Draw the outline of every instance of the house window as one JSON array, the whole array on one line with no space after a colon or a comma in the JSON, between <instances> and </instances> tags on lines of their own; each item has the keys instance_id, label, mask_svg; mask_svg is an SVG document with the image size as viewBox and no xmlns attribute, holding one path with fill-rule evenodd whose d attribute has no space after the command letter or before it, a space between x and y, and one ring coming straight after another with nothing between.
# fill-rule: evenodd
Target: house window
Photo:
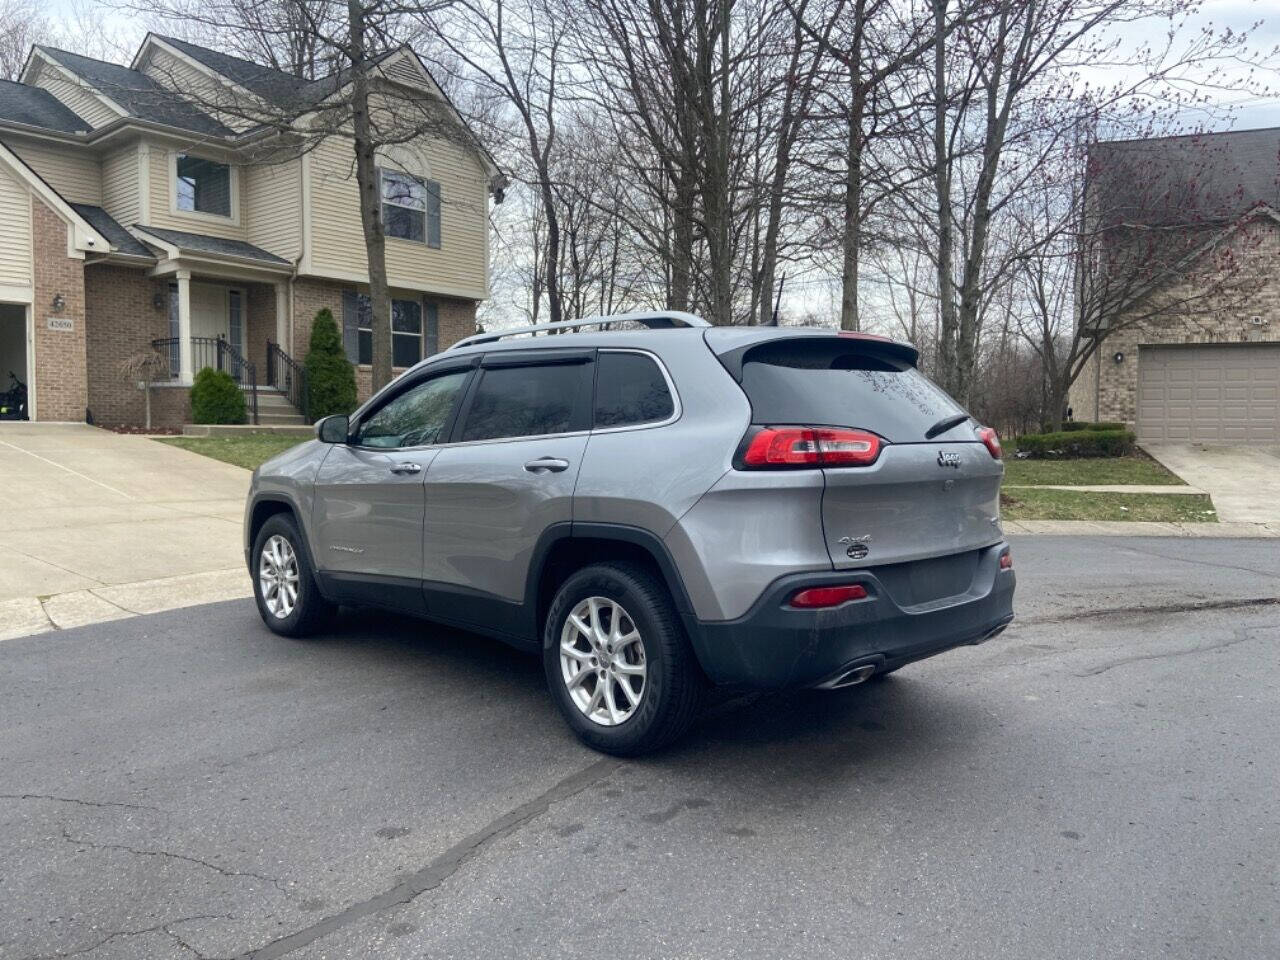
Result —
<instances>
[{"instance_id":1,"label":"house window","mask_svg":"<svg viewBox=\"0 0 1280 960\"><path fill-rule=\"evenodd\" d=\"M392 299L392 362L394 367L410 367L424 357L423 304L415 299ZM348 291L344 296L344 315L343 320L344 344L350 362L368 365L372 363L372 311L368 295ZM430 336L435 305L428 305L428 344Z\"/></svg>"},{"instance_id":2,"label":"house window","mask_svg":"<svg viewBox=\"0 0 1280 960\"><path fill-rule=\"evenodd\" d=\"M230 217L232 212L231 195L231 170L228 165L201 157L179 154L176 159L176 204L179 211L197 212Z\"/></svg>"},{"instance_id":3,"label":"house window","mask_svg":"<svg viewBox=\"0 0 1280 960\"><path fill-rule=\"evenodd\" d=\"M384 227L387 236L423 243L436 249L441 246L441 196L440 185L434 181L420 179L403 173L383 170L381 174L381 190Z\"/></svg>"}]
</instances>

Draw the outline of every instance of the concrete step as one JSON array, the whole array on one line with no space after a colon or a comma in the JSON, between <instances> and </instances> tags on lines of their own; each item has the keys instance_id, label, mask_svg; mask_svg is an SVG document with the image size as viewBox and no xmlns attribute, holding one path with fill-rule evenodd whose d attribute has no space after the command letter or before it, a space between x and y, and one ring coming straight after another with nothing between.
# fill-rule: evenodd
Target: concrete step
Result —
<instances>
[{"instance_id":1,"label":"concrete step","mask_svg":"<svg viewBox=\"0 0 1280 960\"><path fill-rule=\"evenodd\" d=\"M307 426L304 418L296 412L280 412L273 410L265 410L260 407L258 418L260 425L290 425Z\"/></svg>"},{"instance_id":2,"label":"concrete step","mask_svg":"<svg viewBox=\"0 0 1280 960\"><path fill-rule=\"evenodd\" d=\"M314 427L309 425L274 424L262 423L261 424L215 425L189 424L183 426L183 435L195 437L211 437L261 434L293 436L305 438L314 436Z\"/></svg>"}]
</instances>

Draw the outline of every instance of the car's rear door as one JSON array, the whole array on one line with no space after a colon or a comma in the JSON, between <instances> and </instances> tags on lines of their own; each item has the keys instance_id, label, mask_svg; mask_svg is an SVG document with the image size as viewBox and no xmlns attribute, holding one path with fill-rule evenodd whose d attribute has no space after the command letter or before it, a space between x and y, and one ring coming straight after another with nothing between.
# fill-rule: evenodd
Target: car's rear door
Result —
<instances>
[{"instance_id":1,"label":"car's rear door","mask_svg":"<svg viewBox=\"0 0 1280 960\"><path fill-rule=\"evenodd\" d=\"M474 369L474 360L463 359L411 375L354 423L350 442L333 446L316 477L312 516L318 566L331 592L344 599L422 610L424 479L453 423Z\"/></svg>"},{"instance_id":2,"label":"car's rear door","mask_svg":"<svg viewBox=\"0 0 1280 960\"><path fill-rule=\"evenodd\" d=\"M424 583L429 615L519 634L529 566L537 540L548 527L572 521L574 489L588 438L594 373L594 349L516 349L487 353L468 392L448 446L443 448L427 470L424 539Z\"/></svg>"},{"instance_id":3,"label":"car's rear door","mask_svg":"<svg viewBox=\"0 0 1280 960\"><path fill-rule=\"evenodd\" d=\"M862 567L964 553L999 542L999 489L1004 468L979 438L977 426L949 396L891 349L872 341L833 336L771 340L752 349L743 356L741 384L751 403L753 424L846 428L869 431L886 441L870 465L823 467L822 524L831 560L837 568Z\"/></svg>"}]
</instances>

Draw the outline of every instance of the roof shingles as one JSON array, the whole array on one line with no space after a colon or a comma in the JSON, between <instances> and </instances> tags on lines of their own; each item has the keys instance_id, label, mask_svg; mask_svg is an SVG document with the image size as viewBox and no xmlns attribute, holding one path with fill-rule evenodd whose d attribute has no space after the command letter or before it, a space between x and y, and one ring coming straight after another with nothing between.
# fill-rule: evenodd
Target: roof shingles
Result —
<instances>
[{"instance_id":1,"label":"roof shingles","mask_svg":"<svg viewBox=\"0 0 1280 960\"><path fill-rule=\"evenodd\" d=\"M206 253L216 256L255 260L273 266L291 266L290 262L267 251L246 242L143 225L135 225L136 230L180 249L196 253Z\"/></svg>"},{"instance_id":2,"label":"roof shingles","mask_svg":"<svg viewBox=\"0 0 1280 960\"><path fill-rule=\"evenodd\" d=\"M90 129L89 125L49 92L42 88L6 80L0 80L0 120L67 133L85 132Z\"/></svg>"}]
</instances>

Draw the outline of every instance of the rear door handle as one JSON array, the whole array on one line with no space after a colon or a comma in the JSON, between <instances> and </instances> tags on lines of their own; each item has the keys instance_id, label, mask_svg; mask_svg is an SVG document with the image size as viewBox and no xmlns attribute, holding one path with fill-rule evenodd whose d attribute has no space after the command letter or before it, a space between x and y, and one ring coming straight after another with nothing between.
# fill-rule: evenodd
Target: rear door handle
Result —
<instances>
[{"instance_id":1,"label":"rear door handle","mask_svg":"<svg viewBox=\"0 0 1280 960\"><path fill-rule=\"evenodd\" d=\"M391 472L397 474L416 474L422 471L421 465L414 462L393 463L390 468Z\"/></svg>"},{"instance_id":2,"label":"rear door handle","mask_svg":"<svg viewBox=\"0 0 1280 960\"><path fill-rule=\"evenodd\" d=\"M569 461L563 459L551 457L545 457L527 462L524 466L525 470L532 473L551 472L561 472L569 468Z\"/></svg>"}]
</instances>

